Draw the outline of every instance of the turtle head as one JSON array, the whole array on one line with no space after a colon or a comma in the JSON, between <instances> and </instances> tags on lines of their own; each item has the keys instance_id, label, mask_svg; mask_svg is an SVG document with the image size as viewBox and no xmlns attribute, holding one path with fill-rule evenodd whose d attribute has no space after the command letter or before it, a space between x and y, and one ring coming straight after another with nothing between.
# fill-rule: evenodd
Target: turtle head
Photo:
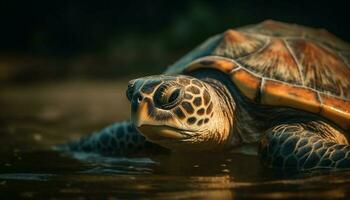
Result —
<instances>
[{"instance_id":1,"label":"turtle head","mask_svg":"<svg viewBox=\"0 0 350 200\"><path fill-rule=\"evenodd\" d=\"M208 151L222 149L228 138L229 123L222 110L225 107L220 105L219 97L212 87L205 82L190 76L179 75L175 76L160 75L158 76L150 76L137 79L130 81L126 92L127 96L131 103L131 120L139 131L149 140L160 145L176 151Z\"/></svg>"}]
</instances>

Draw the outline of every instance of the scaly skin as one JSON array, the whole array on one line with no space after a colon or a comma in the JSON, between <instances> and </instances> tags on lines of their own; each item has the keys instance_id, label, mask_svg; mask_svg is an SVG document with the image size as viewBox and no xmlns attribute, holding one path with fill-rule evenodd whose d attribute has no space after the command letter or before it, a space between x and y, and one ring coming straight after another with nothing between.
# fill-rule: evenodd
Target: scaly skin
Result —
<instances>
[{"instance_id":1,"label":"scaly skin","mask_svg":"<svg viewBox=\"0 0 350 200\"><path fill-rule=\"evenodd\" d=\"M294 124L282 124L274 127L268 130L264 138L262 139L260 148L261 160L266 166L285 169L291 168L300 171L327 169L345 169L350 167L350 146L340 136L332 138L333 137L324 137L319 133L307 129L308 125L307 123L298 123ZM319 123L318 127L327 126L327 124Z\"/></svg>"},{"instance_id":2,"label":"scaly skin","mask_svg":"<svg viewBox=\"0 0 350 200\"><path fill-rule=\"evenodd\" d=\"M162 152L166 150L158 145L150 142L145 139L145 137L138 132L132 123L126 121L124 122L116 123L109 126L105 128L100 131L93 134L72 142L58 146L58 149L65 151L81 152L92 153L96 153L108 156L134 156L145 155L151 153L157 153Z\"/></svg>"}]
</instances>

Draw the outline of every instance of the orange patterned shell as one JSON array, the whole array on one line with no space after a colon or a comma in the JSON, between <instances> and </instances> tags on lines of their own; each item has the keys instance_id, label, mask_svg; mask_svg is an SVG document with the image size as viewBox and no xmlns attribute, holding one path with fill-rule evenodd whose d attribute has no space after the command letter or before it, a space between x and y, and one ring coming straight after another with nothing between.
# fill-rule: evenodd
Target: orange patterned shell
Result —
<instances>
[{"instance_id":1,"label":"orange patterned shell","mask_svg":"<svg viewBox=\"0 0 350 200\"><path fill-rule=\"evenodd\" d=\"M230 29L224 33L212 37L167 69L166 73L178 73L204 68L214 68L229 74L233 82L248 99L265 105L291 107L318 114L334 122L344 129L350 131L350 45L325 30L311 28L294 24L290 24L268 20L256 25L247 26L234 30Z\"/></svg>"}]
</instances>

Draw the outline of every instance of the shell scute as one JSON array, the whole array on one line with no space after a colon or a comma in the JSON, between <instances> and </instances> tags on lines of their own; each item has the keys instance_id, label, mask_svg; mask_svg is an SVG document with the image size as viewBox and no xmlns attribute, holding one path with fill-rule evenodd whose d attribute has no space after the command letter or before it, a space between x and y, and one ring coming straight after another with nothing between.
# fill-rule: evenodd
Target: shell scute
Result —
<instances>
[{"instance_id":1,"label":"shell scute","mask_svg":"<svg viewBox=\"0 0 350 200\"><path fill-rule=\"evenodd\" d=\"M213 56L207 56L196 60L188 65L186 71L192 71L197 69L208 68L216 69L226 73L228 73L234 69L238 67L238 66L234 61L223 57Z\"/></svg>"},{"instance_id":2,"label":"shell scute","mask_svg":"<svg viewBox=\"0 0 350 200\"><path fill-rule=\"evenodd\" d=\"M237 58L245 56L250 54L263 47L267 42L266 38L261 36L251 35L231 29L230 29L224 33L221 41L213 53L215 55L231 58Z\"/></svg>"},{"instance_id":3,"label":"shell scute","mask_svg":"<svg viewBox=\"0 0 350 200\"><path fill-rule=\"evenodd\" d=\"M304 86L312 88L318 91L338 96L344 98L350 98L350 68L346 64L341 57L317 44L313 42L300 39L291 39L293 40L288 40L288 42L297 59L301 65L302 69L301 69L304 82Z\"/></svg>"},{"instance_id":4,"label":"shell scute","mask_svg":"<svg viewBox=\"0 0 350 200\"><path fill-rule=\"evenodd\" d=\"M342 127L343 127L347 130L350 131L350 101L345 100L330 96L329 95L321 94L320 96L322 100L322 109L320 114L326 118L330 118Z\"/></svg>"},{"instance_id":5,"label":"shell scute","mask_svg":"<svg viewBox=\"0 0 350 200\"><path fill-rule=\"evenodd\" d=\"M271 40L271 41L264 49L260 51L240 59L237 61L250 70L258 74L263 77L266 77L294 84L302 85L302 78L299 69L298 65L288 49L285 43L282 39L276 38Z\"/></svg>"},{"instance_id":6,"label":"shell scute","mask_svg":"<svg viewBox=\"0 0 350 200\"><path fill-rule=\"evenodd\" d=\"M278 106L286 106L294 108L300 109L311 112L316 113L320 112L321 108L321 104L318 98L317 92L307 88L298 87L278 82L271 80L266 80L264 85L263 85L261 97L261 102L262 104Z\"/></svg>"},{"instance_id":7,"label":"shell scute","mask_svg":"<svg viewBox=\"0 0 350 200\"><path fill-rule=\"evenodd\" d=\"M261 82L261 78L258 77L252 74L246 70L242 68L240 69L235 71L231 73L231 76L232 80L242 93L251 100L256 100L258 93L260 89Z\"/></svg>"},{"instance_id":8,"label":"shell scute","mask_svg":"<svg viewBox=\"0 0 350 200\"><path fill-rule=\"evenodd\" d=\"M236 29L232 29L211 38L170 67L166 73L176 73L189 72L205 68L216 69L229 75L232 81L244 96L251 100L264 105L289 107L310 112L327 118L346 130L350 130L350 45L323 29L319 29L269 20L256 25L252 25Z\"/></svg>"}]
</instances>

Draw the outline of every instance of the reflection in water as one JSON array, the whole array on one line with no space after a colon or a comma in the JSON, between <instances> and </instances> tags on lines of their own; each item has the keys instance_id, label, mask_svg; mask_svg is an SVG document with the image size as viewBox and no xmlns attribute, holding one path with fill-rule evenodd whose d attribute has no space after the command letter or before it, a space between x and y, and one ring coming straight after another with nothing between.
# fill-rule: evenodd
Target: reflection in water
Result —
<instances>
[{"instance_id":1,"label":"reflection in water","mask_svg":"<svg viewBox=\"0 0 350 200\"><path fill-rule=\"evenodd\" d=\"M232 200L236 199L234 191L226 190L222 190L218 189L220 190L213 190L187 191L179 192L165 193L160 195L156 195L155 198L155 199L159 198L160 199L201 199L212 200L216 199L225 200Z\"/></svg>"},{"instance_id":2,"label":"reflection in water","mask_svg":"<svg viewBox=\"0 0 350 200\"><path fill-rule=\"evenodd\" d=\"M17 180L40 181L48 181L50 177L52 177L55 175L51 174L44 174L26 173L2 173L4 174L0 174L0 179L7 180Z\"/></svg>"},{"instance_id":3,"label":"reflection in water","mask_svg":"<svg viewBox=\"0 0 350 200\"><path fill-rule=\"evenodd\" d=\"M93 154L74 153L69 155L60 153L52 150L52 146L78 137L93 130L99 129L115 120L127 117L127 111L113 112L119 108L129 107L118 94L124 94L121 87L115 89L115 83L73 83L66 83L50 86L29 86L0 90L0 101L3 106L0 116L0 199L28 199L127 199L133 198L142 199L276 199L311 199L350 198L350 172L346 172L293 175L277 173L262 168L256 156L220 153L184 154L174 153L163 155L153 155L143 158L120 158L104 157ZM32 91L37 91L34 97Z\"/></svg>"}]
</instances>

